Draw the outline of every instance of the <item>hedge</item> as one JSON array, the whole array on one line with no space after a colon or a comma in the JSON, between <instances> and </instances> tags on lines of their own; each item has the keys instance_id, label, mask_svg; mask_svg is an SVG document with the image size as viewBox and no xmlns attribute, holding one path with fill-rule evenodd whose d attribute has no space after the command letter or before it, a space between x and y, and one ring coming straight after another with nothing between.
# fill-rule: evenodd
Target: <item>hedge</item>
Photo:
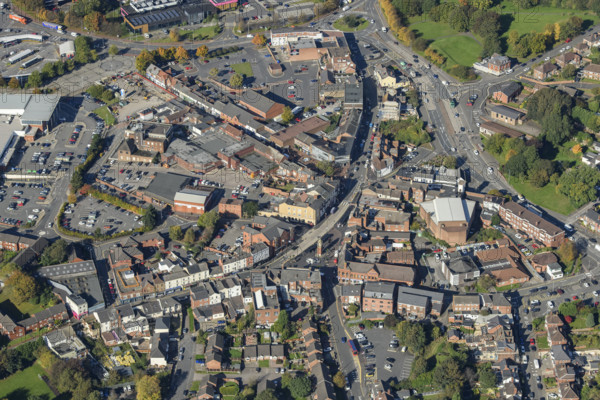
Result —
<instances>
[{"instance_id":1,"label":"hedge","mask_svg":"<svg viewBox=\"0 0 600 400\"><path fill-rule=\"evenodd\" d=\"M95 198L109 203L113 205L127 210L135 213L139 215L144 215L145 209L142 208L129 203L116 196L106 193L100 191L96 189L91 188L86 192L90 195Z\"/></svg>"},{"instance_id":2,"label":"hedge","mask_svg":"<svg viewBox=\"0 0 600 400\"><path fill-rule=\"evenodd\" d=\"M239 386L237 383L233 382L227 382L219 389L222 396L236 396L239 392Z\"/></svg>"}]
</instances>

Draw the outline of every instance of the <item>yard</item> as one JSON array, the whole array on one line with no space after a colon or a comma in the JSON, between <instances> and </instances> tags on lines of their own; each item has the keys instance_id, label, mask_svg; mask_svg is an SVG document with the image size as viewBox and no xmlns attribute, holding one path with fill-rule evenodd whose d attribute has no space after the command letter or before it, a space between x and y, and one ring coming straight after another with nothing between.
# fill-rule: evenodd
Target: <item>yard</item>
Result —
<instances>
[{"instance_id":1,"label":"yard","mask_svg":"<svg viewBox=\"0 0 600 400\"><path fill-rule=\"evenodd\" d=\"M259 367L264 368L269 368L270 366L270 361L268 360L259 360L258 363Z\"/></svg>"},{"instance_id":2,"label":"yard","mask_svg":"<svg viewBox=\"0 0 600 400\"><path fill-rule=\"evenodd\" d=\"M537 345L539 349L549 349L549 345L547 336L545 335L541 335L543 336L537 336Z\"/></svg>"},{"instance_id":3,"label":"yard","mask_svg":"<svg viewBox=\"0 0 600 400\"><path fill-rule=\"evenodd\" d=\"M556 192L556 187L554 184L550 183L540 189L533 186L528 182L520 179L516 177L508 176L507 180L512 187L531 202L559 213L566 215L570 214L574 209L569 200L563 195Z\"/></svg>"},{"instance_id":4,"label":"yard","mask_svg":"<svg viewBox=\"0 0 600 400\"><path fill-rule=\"evenodd\" d=\"M28 317L44 309L40 306L29 302L25 302L19 305L16 305L10 300L8 290L3 290L0 294L0 311L6 314L11 317L15 321L19 321Z\"/></svg>"},{"instance_id":5,"label":"yard","mask_svg":"<svg viewBox=\"0 0 600 400\"><path fill-rule=\"evenodd\" d=\"M103 106L94 110L95 115L96 114L103 119L108 126L115 124L116 120L115 118L109 110L107 106Z\"/></svg>"},{"instance_id":6,"label":"yard","mask_svg":"<svg viewBox=\"0 0 600 400\"><path fill-rule=\"evenodd\" d=\"M253 77L253 73L251 64L249 62L246 62L242 63L232 64L231 67L235 72L247 78L248 77Z\"/></svg>"},{"instance_id":7,"label":"yard","mask_svg":"<svg viewBox=\"0 0 600 400\"><path fill-rule=\"evenodd\" d=\"M30 367L18 372L3 380L0 386L0 398L11 400L22 400L28 398L29 396L36 395L42 398L50 400L56 398L45 382L38 377L38 375L47 375L43 369L39 364L36 363Z\"/></svg>"}]
</instances>

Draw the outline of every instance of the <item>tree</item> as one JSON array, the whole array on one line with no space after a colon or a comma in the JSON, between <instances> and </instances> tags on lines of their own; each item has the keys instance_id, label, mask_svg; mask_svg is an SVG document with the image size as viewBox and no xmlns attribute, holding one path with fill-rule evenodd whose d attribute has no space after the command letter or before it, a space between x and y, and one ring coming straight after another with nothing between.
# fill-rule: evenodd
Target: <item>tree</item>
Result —
<instances>
[{"instance_id":1,"label":"tree","mask_svg":"<svg viewBox=\"0 0 600 400\"><path fill-rule=\"evenodd\" d=\"M332 380L335 386L336 385L338 388L343 389L345 386L345 378L343 373L341 372L343 371L339 371L333 376Z\"/></svg>"},{"instance_id":2,"label":"tree","mask_svg":"<svg viewBox=\"0 0 600 400\"><path fill-rule=\"evenodd\" d=\"M7 84L4 78L2 77L0 77L0 87L6 87L7 85Z\"/></svg>"},{"instance_id":3,"label":"tree","mask_svg":"<svg viewBox=\"0 0 600 400\"><path fill-rule=\"evenodd\" d=\"M578 312L577 307L578 302L573 301L571 302L564 302L559 305L559 313L564 316L567 317L574 317L576 316Z\"/></svg>"},{"instance_id":4,"label":"tree","mask_svg":"<svg viewBox=\"0 0 600 400\"><path fill-rule=\"evenodd\" d=\"M9 82L7 86L11 89L20 89L21 87L19 80L15 77L12 77Z\"/></svg>"},{"instance_id":5,"label":"tree","mask_svg":"<svg viewBox=\"0 0 600 400\"><path fill-rule=\"evenodd\" d=\"M252 40L252 43L257 46L260 47L264 46L267 42L267 40L264 35L260 34L256 34Z\"/></svg>"},{"instance_id":6,"label":"tree","mask_svg":"<svg viewBox=\"0 0 600 400\"><path fill-rule=\"evenodd\" d=\"M356 316L358 311L359 311L359 307L355 304L350 304L348 308L348 313L354 315L352 316Z\"/></svg>"},{"instance_id":7,"label":"tree","mask_svg":"<svg viewBox=\"0 0 600 400\"><path fill-rule=\"evenodd\" d=\"M415 51L420 52L424 52L427 48L429 45L428 41L421 37L418 37L420 38L416 38L412 43L412 46Z\"/></svg>"},{"instance_id":8,"label":"tree","mask_svg":"<svg viewBox=\"0 0 600 400\"><path fill-rule=\"evenodd\" d=\"M181 62L189 59L189 55L187 51L181 46L180 46L176 49L175 54L175 59L179 62Z\"/></svg>"},{"instance_id":9,"label":"tree","mask_svg":"<svg viewBox=\"0 0 600 400\"><path fill-rule=\"evenodd\" d=\"M32 71L32 72L28 78L27 83L27 87L32 88L39 88L43 83L42 77L39 71Z\"/></svg>"},{"instance_id":10,"label":"tree","mask_svg":"<svg viewBox=\"0 0 600 400\"><path fill-rule=\"evenodd\" d=\"M281 115L282 122L285 124L287 124L291 121L293 120L294 116L290 107L289 106L285 106L283 112Z\"/></svg>"},{"instance_id":11,"label":"tree","mask_svg":"<svg viewBox=\"0 0 600 400\"><path fill-rule=\"evenodd\" d=\"M557 253L561 260L564 264L569 265L573 263L578 256L578 250L574 242L570 241L564 241L560 246L557 251Z\"/></svg>"},{"instance_id":12,"label":"tree","mask_svg":"<svg viewBox=\"0 0 600 400\"><path fill-rule=\"evenodd\" d=\"M591 328L592 328L596 325L594 313L591 312L586 315L586 327Z\"/></svg>"},{"instance_id":13,"label":"tree","mask_svg":"<svg viewBox=\"0 0 600 400\"><path fill-rule=\"evenodd\" d=\"M198 47L196 51L196 56L205 59L209 51L208 47L205 45L201 45L203 46Z\"/></svg>"},{"instance_id":14,"label":"tree","mask_svg":"<svg viewBox=\"0 0 600 400\"><path fill-rule=\"evenodd\" d=\"M278 398L276 395L275 391L272 389L267 389L257 395L255 399L256 400L278 400Z\"/></svg>"},{"instance_id":15,"label":"tree","mask_svg":"<svg viewBox=\"0 0 600 400\"><path fill-rule=\"evenodd\" d=\"M169 228L169 238L172 240L181 240L183 237L183 233L180 225L174 225Z\"/></svg>"},{"instance_id":16,"label":"tree","mask_svg":"<svg viewBox=\"0 0 600 400\"><path fill-rule=\"evenodd\" d=\"M179 30L176 28L174 28L170 30L169 34L169 38L174 42L178 42L180 41L180 37Z\"/></svg>"},{"instance_id":17,"label":"tree","mask_svg":"<svg viewBox=\"0 0 600 400\"><path fill-rule=\"evenodd\" d=\"M243 215L247 218L251 218L257 215L259 210L258 203L254 201L245 201L242 206Z\"/></svg>"},{"instance_id":18,"label":"tree","mask_svg":"<svg viewBox=\"0 0 600 400\"><path fill-rule=\"evenodd\" d=\"M498 213L496 213L492 216L491 221L492 226L495 226L500 225L501 221L501 219Z\"/></svg>"},{"instance_id":19,"label":"tree","mask_svg":"<svg viewBox=\"0 0 600 400\"><path fill-rule=\"evenodd\" d=\"M189 227L186 231L184 236L183 241L189 246L194 243L196 239L196 235L194 230L193 227Z\"/></svg>"},{"instance_id":20,"label":"tree","mask_svg":"<svg viewBox=\"0 0 600 400\"><path fill-rule=\"evenodd\" d=\"M156 225L158 217L158 214L155 208L151 205L150 205L142 217L142 221L144 226L144 229L148 231L153 229Z\"/></svg>"},{"instance_id":21,"label":"tree","mask_svg":"<svg viewBox=\"0 0 600 400\"><path fill-rule=\"evenodd\" d=\"M478 372L478 380L481 386L487 389L496 387L497 379L496 375L492 369L490 363L486 363L481 366Z\"/></svg>"},{"instance_id":22,"label":"tree","mask_svg":"<svg viewBox=\"0 0 600 400\"><path fill-rule=\"evenodd\" d=\"M415 357L411 370L411 377L417 378L418 377L427 372L428 365L427 360L424 356L420 355L420 356Z\"/></svg>"},{"instance_id":23,"label":"tree","mask_svg":"<svg viewBox=\"0 0 600 400\"><path fill-rule=\"evenodd\" d=\"M492 276L488 274L484 274L479 278L477 282L479 287L487 291L496 285L496 281Z\"/></svg>"},{"instance_id":24,"label":"tree","mask_svg":"<svg viewBox=\"0 0 600 400\"><path fill-rule=\"evenodd\" d=\"M11 295L11 298L15 303L20 304L31 299L35 296L38 289L37 283L33 277L20 270L16 270L6 279L5 283Z\"/></svg>"},{"instance_id":25,"label":"tree","mask_svg":"<svg viewBox=\"0 0 600 400\"><path fill-rule=\"evenodd\" d=\"M442 164L443 166L449 169L456 169L457 165L457 161L456 157L452 156L445 156Z\"/></svg>"},{"instance_id":26,"label":"tree","mask_svg":"<svg viewBox=\"0 0 600 400\"><path fill-rule=\"evenodd\" d=\"M307 396L311 393L312 386L311 381L309 377L305 375L300 375L302 376L297 376L291 379L284 387L288 389L293 398L298 399L302 399ZM283 379L282 381L282 387L283 385Z\"/></svg>"},{"instance_id":27,"label":"tree","mask_svg":"<svg viewBox=\"0 0 600 400\"><path fill-rule=\"evenodd\" d=\"M219 213L215 210L210 210L212 211L202 214L199 218L197 224L200 227L205 228L212 227L214 228L218 222L219 218Z\"/></svg>"},{"instance_id":28,"label":"tree","mask_svg":"<svg viewBox=\"0 0 600 400\"><path fill-rule=\"evenodd\" d=\"M395 315L391 314L387 314L383 321L385 328L390 329L394 329L399 322L398 318Z\"/></svg>"},{"instance_id":29,"label":"tree","mask_svg":"<svg viewBox=\"0 0 600 400\"><path fill-rule=\"evenodd\" d=\"M146 74L145 73L147 67L155 61L153 56L152 53L145 49L140 52L140 53L136 58L135 65L138 72Z\"/></svg>"},{"instance_id":30,"label":"tree","mask_svg":"<svg viewBox=\"0 0 600 400\"><path fill-rule=\"evenodd\" d=\"M574 79L577 73L577 67L576 67L572 64L568 64L562 69L561 74L562 78L570 80L570 79Z\"/></svg>"},{"instance_id":31,"label":"tree","mask_svg":"<svg viewBox=\"0 0 600 400\"><path fill-rule=\"evenodd\" d=\"M119 53L119 48L115 45L114 44L110 46L108 51L109 55L114 56L118 55Z\"/></svg>"},{"instance_id":32,"label":"tree","mask_svg":"<svg viewBox=\"0 0 600 400\"><path fill-rule=\"evenodd\" d=\"M84 27L93 32L99 32L102 24L107 22L105 16L100 13L96 11L91 13L87 15L83 18Z\"/></svg>"},{"instance_id":33,"label":"tree","mask_svg":"<svg viewBox=\"0 0 600 400\"><path fill-rule=\"evenodd\" d=\"M136 383L136 389L137 393L136 400L162 400L161 389L159 384L159 380L157 376L143 375Z\"/></svg>"},{"instance_id":34,"label":"tree","mask_svg":"<svg viewBox=\"0 0 600 400\"><path fill-rule=\"evenodd\" d=\"M433 372L433 378L435 382L444 389L446 395L453 395L459 392L463 385L464 381L464 377L461 366L457 361L452 358L448 358L437 364Z\"/></svg>"},{"instance_id":35,"label":"tree","mask_svg":"<svg viewBox=\"0 0 600 400\"><path fill-rule=\"evenodd\" d=\"M40 265L46 266L60 264L66 261L68 255L67 251L68 243L63 239L58 239L44 250L40 258Z\"/></svg>"},{"instance_id":36,"label":"tree","mask_svg":"<svg viewBox=\"0 0 600 400\"><path fill-rule=\"evenodd\" d=\"M519 41L520 36L518 32L515 30L511 30L508 35L507 42L508 44L513 46L517 44Z\"/></svg>"},{"instance_id":37,"label":"tree","mask_svg":"<svg viewBox=\"0 0 600 400\"><path fill-rule=\"evenodd\" d=\"M323 161L319 161L316 166L317 168L318 169L326 175L331 176L335 173L335 169L334 165L330 162Z\"/></svg>"},{"instance_id":38,"label":"tree","mask_svg":"<svg viewBox=\"0 0 600 400\"><path fill-rule=\"evenodd\" d=\"M289 327L289 318L286 310L281 310L277 319L273 325L273 331L280 333L280 334L284 332L285 329Z\"/></svg>"},{"instance_id":39,"label":"tree","mask_svg":"<svg viewBox=\"0 0 600 400\"><path fill-rule=\"evenodd\" d=\"M214 67L209 70L209 75L213 77L217 76L219 72L218 68Z\"/></svg>"},{"instance_id":40,"label":"tree","mask_svg":"<svg viewBox=\"0 0 600 400\"><path fill-rule=\"evenodd\" d=\"M230 87L234 88L238 88L242 86L243 84L243 76L238 73L236 73L232 75L229 81L229 83Z\"/></svg>"}]
</instances>

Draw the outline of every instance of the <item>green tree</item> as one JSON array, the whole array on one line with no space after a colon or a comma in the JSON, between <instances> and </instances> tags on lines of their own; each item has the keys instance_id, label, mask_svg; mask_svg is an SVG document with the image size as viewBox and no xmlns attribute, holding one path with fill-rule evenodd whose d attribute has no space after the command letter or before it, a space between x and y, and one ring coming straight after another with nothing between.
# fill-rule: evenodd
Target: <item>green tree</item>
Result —
<instances>
[{"instance_id":1,"label":"green tree","mask_svg":"<svg viewBox=\"0 0 600 400\"><path fill-rule=\"evenodd\" d=\"M568 316L573 317L577 316L578 310L577 311L577 306L578 302L573 301L571 302L564 302L559 305L559 313L564 316Z\"/></svg>"},{"instance_id":2,"label":"green tree","mask_svg":"<svg viewBox=\"0 0 600 400\"><path fill-rule=\"evenodd\" d=\"M204 330L199 330L197 334L196 343L206 345L208 337L208 332L202 331Z\"/></svg>"},{"instance_id":3,"label":"green tree","mask_svg":"<svg viewBox=\"0 0 600 400\"><path fill-rule=\"evenodd\" d=\"M415 357L411 370L411 376L412 378L416 378L427 372L428 366L427 360L424 356L420 355L416 357Z\"/></svg>"},{"instance_id":4,"label":"green tree","mask_svg":"<svg viewBox=\"0 0 600 400\"><path fill-rule=\"evenodd\" d=\"M238 73L236 73L232 75L229 82L230 87L234 88L238 88L242 86L243 84L243 76Z\"/></svg>"},{"instance_id":5,"label":"green tree","mask_svg":"<svg viewBox=\"0 0 600 400\"><path fill-rule=\"evenodd\" d=\"M289 328L289 318L286 310L281 310L277 319L273 325L273 331L277 332L281 334L287 329Z\"/></svg>"},{"instance_id":6,"label":"green tree","mask_svg":"<svg viewBox=\"0 0 600 400\"><path fill-rule=\"evenodd\" d=\"M136 400L162 400L161 390L158 377L155 374L154 376L144 375L136 383L136 391L137 393Z\"/></svg>"},{"instance_id":7,"label":"green tree","mask_svg":"<svg viewBox=\"0 0 600 400\"><path fill-rule=\"evenodd\" d=\"M54 63L46 63L42 68L41 72L43 77L46 79L50 79L55 77L56 75L55 69L54 67Z\"/></svg>"},{"instance_id":8,"label":"green tree","mask_svg":"<svg viewBox=\"0 0 600 400\"><path fill-rule=\"evenodd\" d=\"M41 74L37 71L32 71L32 72L28 78L27 83L27 87L34 88L38 88L43 85L43 82Z\"/></svg>"},{"instance_id":9,"label":"green tree","mask_svg":"<svg viewBox=\"0 0 600 400\"><path fill-rule=\"evenodd\" d=\"M591 312L589 312L586 316L586 327L591 328L593 328L596 324L595 318L595 314Z\"/></svg>"},{"instance_id":10,"label":"green tree","mask_svg":"<svg viewBox=\"0 0 600 400\"><path fill-rule=\"evenodd\" d=\"M289 383L285 386L290 392L293 398L299 400L304 398L311 393L312 386L311 381L309 377L305 375L300 375L302 376L297 376L291 379Z\"/></svg>"},{"instance_id":11,"label":"green tree","mask_svg":"<svg viewBox=\"0 0 600 400\"><path fill-rule=\"evenodd\" d=\"M179 32L180 31L176 28L174 28L170 30L169 34L169 38L174 42L179 42L181 39Z\"/></svg>"},{"instance_id":12,"label":"green tree","mask_svg":"<svg viewBox=\"0 0 600 400\"><path fill-rule=\"evenodd\" d=\"M451 358L447 358L437 364L433 372L433 378L436 383L444 389L446 395L452 396L457 393L459 393L464 383L464 379L465 379L461 365L455 360Z\"/></svg>"},{"instance_id":13,"label":"green tree","mask_svg":"<svg viewBox=\"0 0 600 400\"><path fill-rule=\"evenodd\" d=\"M492 216L491 221L492 226L497 226L501 224L501 219L498 213L496 213Z\"/></svg>"},{"instance_id":14,"label":"green tree","mask_svg":"<svg viewBox=\"0 0 600 400\"><path fill-rule=\"evenodd\" d=\"M195 242L196 238L195 232L192 226L186 230L183 240L189 247L191 245Z\"/></svg>"},{"instance_id":15,"label":"green tree","mask_svg":"<svg viewBox=\"0 0 600 400\"><path fill-rule=\"evenodd\" d=\"M477 282L478 286L487 291L496 285L496 281L492 276L488 274L481 275Z\"/></svg>"},{"instance_id":16,"label":"green tree","mask_svg":"<svg viewBox=\"0 0 600 400\"><path fill-rule=\"evenodd\" d=\"M511 30L508 35L507 42L508 44L512 46L516 45L519 41L520 36L518 32L515 30Z\"/></svg>"},{"instance_id":17,"label":"green tree","mask_svg":"<svg viewBox=\"0 0 600 400\"><path fill-rule=\"evenodd\" d=\"M290 107L288 106L287 105L284 109L282 114L281 115L282 122L285 124L287 124L291 121L293 120L294 116Z\"/></svg>"},{"instance_id":18,"label":"green tree","mask_svg":"<svg viewBox=\"0 0 600 400\"><path fill-rule=\"evenodd\" d=\"M146 210L144 214L141 219L143 223L144 229L148 231L153 229L156 225L158 217L158 214L155 208L151 205Z\"/></svg>"},{"instance_id":19,"label":"green tree","mask_svg":"<svg viewBox=\"0 0 600 400\"><path fill-rule=\"evenodd\" d=\"M60 264L66 261L68 254L67 249L69 244L63 239L58 239L44 250L40 258L40 265L46 266Z\"/></svg>"},{"instance_id":20,"label":"green tree","mask_svg":"<svg viewBox=\"0 0 600 400\"><path fill-rule=\"evenodd\" d=\"M359 311L359 307L355 304L352 304L348 306L348 313L354 316L356 316L358 311Z\"/></svg>"},{"instance_id":21,"label":"green tree","mask_svg":"<svg viewBox=\"0 0 600 400\"><path fill-rule=\"evenodd\" d=\"M399 322L398 318L395 315L391 314L387 314L383 321L385 328L390 329L394 329Z\"/></svg>"},{"instance_id":22,"label":"green tree","mask_svg":"<svg viewBox=\"0 0 600 400\"><path fill-rule=\"evenodd\" d=\"M497 379L496 375L492 369L490 363L485 363L479 368L478 375L478 379L481 386L486 389L493 388L497 386Z\"/></svg>"},{"instance_id":23,"label":"green tree","mask_svg":"<svg viewBox=\"0 0 600 400\"><path fill-rule=\"evenodd\" d=\"M330 177L331 176L335 173L335 169L333 163L325 161L319 161L316 166L317 168L318 169L326 175Z\"/></svg>"},{"instance_id":24,"label":"green tree","mask_svg":"<svg viewBox=\"0 0 600 400\"><path fill-rule=\"evenodd\" d=\"M577 73L577 67L572 64L568 64L562 69L561 74L562 78L570 80L570 79L574 79Z\"/></svg>"},{"instance_id":25,"label":"green tree","mask_svg":"<svg viewBox=\"0 0 600 400\"><path fill-rule=\"evenodd\" d=\"M181 240L183 237L183 233L180 225L174 225L169 228L169 238L172 240Z\"/></svg>"},{"instance_id":26,"label":"green tree","mask_svg":"<svg viewBox=\"0 0 600 400\"><path fill-rule=\"evenodd\" d=\"M6 80L2 77L0 75L0 87L6 87L7 85Z\"/></svg>"},{"instance_id":27,"label":"green tree","mask_svg":"<svg viewBox=\"0 0 600 400\"><path fill-rule=\"evenodd\" d=\"M456 169L457 165L457 161L456 157L452 156L445 156L443 160L443 166L450 169Z\"/></svg>"},{"instance_id":28,"label":"green tree","mask_svg":"<svg viewBox=\"0 0 600 400\"><path fill-rule=\"evenodd\" d=\"M254 201L245 201L242 206L243 215L247 218L251 218L257 215L259 210L258 203Z\"/></svg>"},{"instance_id":29,"label":"green tree","mask_svg":"<svg viewBox=\"0 0 600 400\"><path fill-rule=\"evenodd\" d=\"M275 391L272 389L267 389L257 395L255 400L278 400L278 398L276 395Z\"/></svg>"},{"instance_id":30,"label":"green tree","mask_svg":"<svg viewBox=\"0 0 600 400\"><path fill-rule=\"evenodd\" d=\"M197 225L200 227L205 228L212 227L214 228L217 224L219 220L219 215L217 211L213 209L214 210L212 210L201 215L198 220Z\"/></svg>"},{"instance_id":31,"label":"green tree","mask_svg":"<svg viewBox=\"0 0 600 400\"><path fill-rule=\"evenodd\" d=\"M115 45L114 44L110 46L108 51L109 55L114 56L118 55L119 53L119 48Z\"/></svg>"},{"instance_id":32,"label":"green tree","mask_svg":"<svg viewBox=\"0 0 600 400\"><path fill-rule=\"evenodd\" d=\"M574 242L570 241L564 241L560 246L557 251L558 256L563 264L568 265L572 264L577 258L579 254L578 250Z\"/></svg>"},{"instance_id":33,"label":"green tree","mask_svg":"<svg viewBox=\"0 0 600 400\"><path fill-rule=\"evenodd\" d=\"M38 288L37 283L33 277L20 270L16 270L6 279L5 284L10 293L11 300L17 304L20 304L31 299L36 295Z\"/></svg>"}]
</instances>

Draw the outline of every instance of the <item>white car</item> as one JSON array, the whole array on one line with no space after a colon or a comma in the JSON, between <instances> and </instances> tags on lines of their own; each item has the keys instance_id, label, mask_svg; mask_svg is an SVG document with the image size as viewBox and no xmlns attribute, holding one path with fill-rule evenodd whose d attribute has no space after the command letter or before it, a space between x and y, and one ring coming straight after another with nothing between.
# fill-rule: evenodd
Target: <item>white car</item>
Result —
<instances>
[{"instance_id":1,"label":"white car","mask_svg":"<svg viewBox=\"0 0 600 400\"><path fill-rule=\"evenodd\" d=\"M332 348L330 347L328 347L324 349L324 352L331 352L332 350Z\"/></svg>"},{"instance_id":2,"label":"white car","mask_svg":"<svg viewBox=\"0 0 600 400\"><path fill-rule=\"evenodd\" d=\"M598 297L599 295L598 291L594 291L593 294L595 297Z\"/></svg>"},{"instance_id":3,"label":"white car","mask_svg":"<svg viewBox=\"0 0 600 400\"><path fill-rule=\"evenodd\" d=\"M474 154L476 155L480 155L479 154L478 150L474 150Z\"/></svg>"},{"instance_id":4,"label":"white car","mask_svg":"<svg viewBox=\"0 0 600 400\"><path fill-rule=\"evenodd\" d=\"M585 288L589 288L590 286L591 285L587 282L584 282L584 286Z\"/></svg>"},{"instance_id":5,"label":"white car","mask_svg":"<svg viewBox=\"0 0 600 400\"><path fill-rule=\"evenodd\" d=\"M553 309L554 308L554 304L552 300L551 302L550 299L547 303L549 309Z\"/></svg>"},{"instance_id":6,"label":"white car","mask_svg":"<svg viewBox=\"0 0 600 400\"><path fill-rule=\"evenodd\" d=\"M550 60L550 57L544 57L546 58L543 60L548 61Z\"/></svg>"},{"instance_id":7,"label":"white car","mask_svg":"<svg viewBox=\"0 0 600 400\"><path fill-rule=\"evenodd\" d=\"M493 174L494 171L492 167L488 167L487 171L489 175L490 174Z\"/></svg>"},{"instance_id":8,"label":"white car","mask_svg":"<svg viewBox=\"0 0 600 400\"><path fill-rule=\"evenodd\" d=\"M392 365L388 363L386 364L385 364L384 368L389 371L393 370L392 369Z\"/></svg>"}]
</instances>

